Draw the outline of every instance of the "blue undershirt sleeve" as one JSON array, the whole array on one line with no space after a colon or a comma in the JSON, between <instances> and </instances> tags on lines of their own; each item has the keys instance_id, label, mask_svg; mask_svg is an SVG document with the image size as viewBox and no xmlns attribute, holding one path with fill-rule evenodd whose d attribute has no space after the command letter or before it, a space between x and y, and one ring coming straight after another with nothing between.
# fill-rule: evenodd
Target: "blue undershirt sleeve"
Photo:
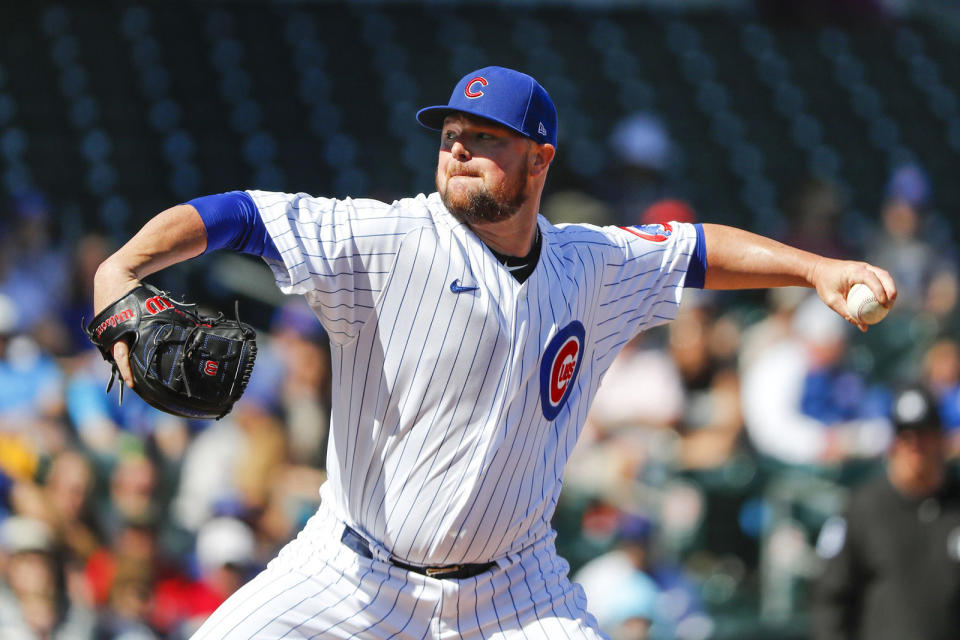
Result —
<instances>
[{"instance_id":1,"label":"blue undershirt sleeve","mask_svg":"<svg viewBox=\"0 0 960 640\"><path fill-rule=\"evenodd\" d=\"M697 240L694 252L691 258L683 288L704 288L705 282L705 276L707 268L707 253L705 243L705 237L702 224L698 223L694 225L697 235Z\"/></svg>"},{"instance_id":2,"label":"blue undershirt sleeve","mask_svg":"<svg viewBox=\"0 0 960 640\"><path fill-rule=\"evenodd\" d=\"M199 213L206 229L207 239L206 253L219 249L226 249L269 258L280 260L280 255L267 231L251 195L242 191L232 191L225 193L200 197L188 201Z\"/></svg>"}]
</instances>

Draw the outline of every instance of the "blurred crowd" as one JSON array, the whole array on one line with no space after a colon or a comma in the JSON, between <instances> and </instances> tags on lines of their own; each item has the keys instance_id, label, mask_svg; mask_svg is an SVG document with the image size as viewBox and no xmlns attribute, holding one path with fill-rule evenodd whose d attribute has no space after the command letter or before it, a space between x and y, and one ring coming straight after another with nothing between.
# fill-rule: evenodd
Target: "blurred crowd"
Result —
<instances>
[{"instance_id":1,"label":"blurred crowd","mask_svg":"<svg viewBox=\"0 0 960 640\"><path fill-rule=\"evenodd\" d=\"M57 242L52 209L44 197L33 192L15 200L5 216L0 264L0 637L9 640L33 638L185 638L232 592L253 575L297 532L318 504L317 489L322 482L329 406L329 355L327 338L306 304L296 298L278 309L261 335L259 357L247 392L229 416L217 422L193 422L155 411L134 394L104 393L111 369L81 331L82 320L92 318L91 295L93 273L112 248L105 238L92 234L70 244Z\"/></svg>"},{"instance_id":2,"label":"blurred crowd","mask_svg":"<svg viewBox=\"0 0 960 640\"><path fill-rule=\"evenodd\" d=\"M892 391L905 381L923 382L936 396L953 459L960 453L960 330L957 323L958 261L923 167L909 165L893 169L877 213L852 226L837 186L815 177L793 186L784 200L780 240L830 256L866 259L891 271L899 284L899 300L885 322L860 335L805 289L720 294L688 290L676 321L636 338L623 350L604 380L568 469L555 521L559 544L602 626L616 639L717 637L723 630L722 612L742 607L771 624L786 624L802 610L819 565L815 541L826 520L840 512L849 489L880 467L895 434L889 417ZM0 635L4 638L183 638L294 536L318 504L317 489L323 480L330 383L328 339L302 299L289 299L261 329L261 348L250 386L231 414L215 423L192 422L157 412L129 392L122 402L103 391L111 371L80 328L90 309L93 273L114 246L103 236L59 237L53 203L31 191L6 204L0 249ZM711 220L709 210L695 210L673 186L670 137L655 116L638 113L613 129L610 167L603 182L586 191L555 190L544 202L544 213L551 221L625 225Z\"/></svg>"},{"instance_id":3,"label":"blurred crowd","mask_svg":"<svg viewBox=\"0 0 960 640\"><path fill-rule=\"evenodd\" d=\"M890 270L898 284L899 299L886 320L863 335L826 307L810 289L792 288L740 293L687 290L677 318L668 325L639 336L620 353L600 387L583 434L567 468L564 495L556 518L562 555L569 558L599 620L614 639L744 637L809 637L811 592L828 558L816 546L824 523L842 513L851 489L882 473L897 438L890 410L898 389L910 383L931 390L943 421L943 456L952 462L960 456L960 329L957 312L959 254L949 221L937 208L934 189L923 167L910 164L893 168L875 215L846 211L840 187L813 176L785 186L778 240L830 257L865 260ZM562 192L545 201L544 213L554 221L576 221L579 211L589 211L592 223L624 225L682 222L720 222L678 198L673 184L670 136L656 117L637 113L614 128L611 140L614 168L592 194Z\"/></svg>"}]
</instances>

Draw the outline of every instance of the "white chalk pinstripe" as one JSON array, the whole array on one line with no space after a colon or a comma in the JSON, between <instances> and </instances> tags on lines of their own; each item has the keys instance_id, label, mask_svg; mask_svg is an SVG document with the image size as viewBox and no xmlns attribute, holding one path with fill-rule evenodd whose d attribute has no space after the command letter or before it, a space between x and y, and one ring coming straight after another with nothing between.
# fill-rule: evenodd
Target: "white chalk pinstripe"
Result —
<instances>
[{"instance_id":1,"label":"white chalk pinstripe","mask_svg":"<svg viewBox=\"0 0 960 640\"><path fill-rule=\"evenodd\" d=\"M331 335L334 393L324 503L339 522L347 522L374 543L376 553L423 565L443 565L515 558L553 538L550 520L557 501L564 466L578 436L597 386L619 349L639 331L673 319L696 238L692 225L675 225L671 239L655 243L619 229L575 225L554 227L540 217L543 245L537 268L524 284L518 283L469 229L447 213L436 193L387 204L371 200L340 200L255 191L250 193L284 261L268 261L283 291L304 294ZM550 339L575 319L585 326L580 372L556 418L545 418L540 401L540 360ZM530 595L481 614L482 623L501 621L530 599ZM584 610L561 588L574 619ZM560 561L551 553L535 557L552 568ZM450 290L453 281L478 289L460 293ZM535 584L562 585L563 581L535 580ZM330 580L329 565L322 566L324 580ZM389 636L380 628L372 638Z\"/></svg>"},{"instance_id":2,"label":"white chalk pinstripe","mask_svg":"<svg viewBox=\"0 0 960 640\"><path fill-rule=\"evenodd\" d=\"M323 505L295 540L287 545L266 570L228 599L193 636L193 640L278 640L282 638L334 638L508 640L604 639L587 611L583 590L567 580L568 565L554 553L552 536L521 553L503 558L494 570L468 580L439 580L404 571L383 561L364 558L338 542L344 525Z\"/></svg>"}]
</instances>

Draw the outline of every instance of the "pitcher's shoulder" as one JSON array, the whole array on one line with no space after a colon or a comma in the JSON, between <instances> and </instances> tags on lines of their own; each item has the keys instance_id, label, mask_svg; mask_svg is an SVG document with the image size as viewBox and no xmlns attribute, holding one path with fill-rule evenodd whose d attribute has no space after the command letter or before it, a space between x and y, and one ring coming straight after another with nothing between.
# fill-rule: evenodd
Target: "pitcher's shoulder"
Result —
<instances>
[{"instance_id":1,"label":"pitcher's shoulder","mask_svg":"<svg viewBox=\"0 0 960 640\"><path fill-rule=\"evenodd\" d=\"M603 252L613 250L623 246L626 239L617 236L623 232L616 227L603 227L582 223L566 223L554 225L541 216L540 221L541 231L555 249L562 252L585 251Z\"/></svg>"}]
</instances>

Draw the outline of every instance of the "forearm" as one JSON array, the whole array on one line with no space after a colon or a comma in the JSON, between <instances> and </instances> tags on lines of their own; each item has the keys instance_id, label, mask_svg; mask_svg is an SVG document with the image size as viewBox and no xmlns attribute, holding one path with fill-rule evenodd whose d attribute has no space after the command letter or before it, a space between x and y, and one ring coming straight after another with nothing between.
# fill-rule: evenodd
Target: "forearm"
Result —
<instances>
[{"instance_id":1,"label":"forearm","mask_svg":"<svg viewBox=\"0 0 960 640\"><path fill-rule=\"evenodd\" d=\"M201 254L206 249L207 237L203 221L195 208L191 205L181 204L165 210L146 223L127 243L100 265L94 278L94 311L98 312L135 287L141 279L157 271Z\"/></svg>"},{"instance_id":2,"label":"forearm","mask_svg":"<svg viewBox=\"0 0 960 640\"><path fill-rule=\"evenodd\" d=\"M815 287L814 271L819 263L828 259L740 229L716 224L703 224L708 265L705 281L705 289L744 289L786 286Z\"/></svg>"},{"instance_id":3,"label":"forearm","mask_svg":"<svg viewBox=\"0 0 960 640\"><path fill-rule=\"evenodd\" d=\"M897 297L896 283L887 271L863 262L831 259L804 251L746 231L719 225L703 224L707 268L704 280L705 289L741 289L783 286L802 286L815 288L821 299L842 317L865 332L866 324L858 318L852 318L844 300L853 285L862 283L868 287L882 306L889 307Z\"/></svg>"}]
</instances>

